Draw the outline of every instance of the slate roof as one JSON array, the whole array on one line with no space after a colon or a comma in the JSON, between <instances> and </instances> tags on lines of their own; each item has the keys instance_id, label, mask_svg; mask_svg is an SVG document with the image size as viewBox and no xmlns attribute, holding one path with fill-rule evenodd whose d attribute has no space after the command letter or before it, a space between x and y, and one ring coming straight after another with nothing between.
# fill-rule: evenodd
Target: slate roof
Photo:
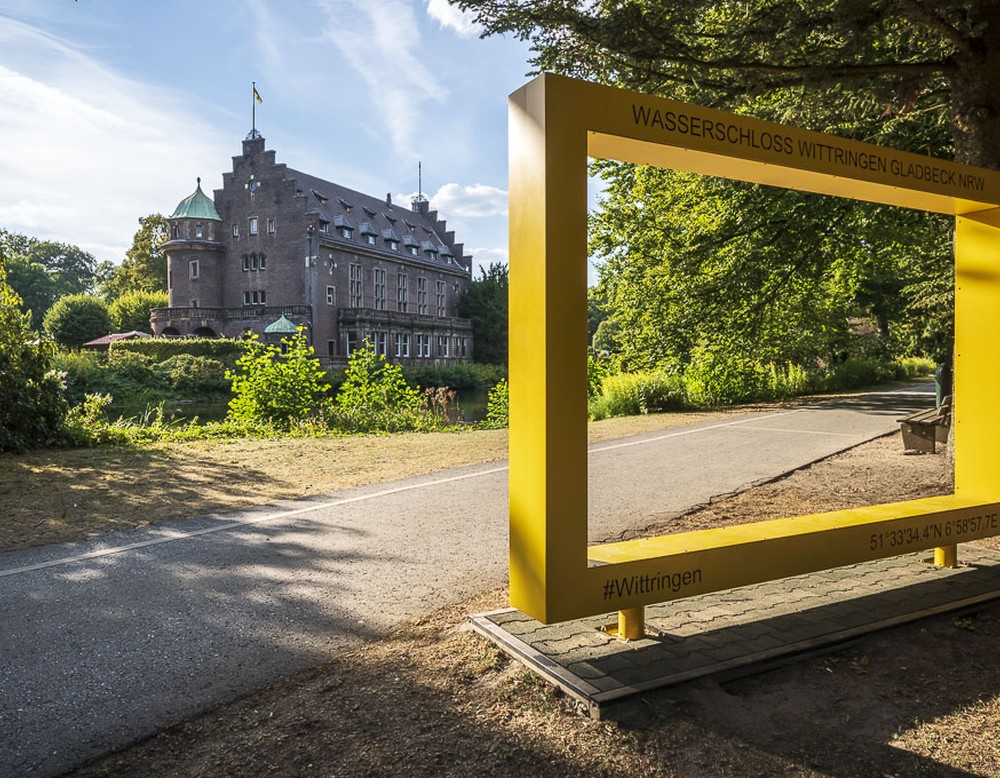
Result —
<instances>
[{"instance_id":1,"label":"slate roof","mask_svg":"<svg viewBox=\"0 0 1000 778\"><path fill-rule=\"evenodd\" d=\"M330 224L330 233L322 235L321 240L340 246L352 245L398 260L405 257L406 262L469 271L454 243L449 245L433 210L427 215L396 204L389 205L386 201L289 168L285 170L287 178L295 181L297 190L308 199L307 213L316 213L320 220ZM403 248L412 245L419 247L418 255L414 256L402 250L394 251L389 247L388 240L398 241ZM339 227L346 227L353 231L350 238L340 235ZM375 245L366 242L364 235L376 236Z\"/></svg>"}]
</instances>

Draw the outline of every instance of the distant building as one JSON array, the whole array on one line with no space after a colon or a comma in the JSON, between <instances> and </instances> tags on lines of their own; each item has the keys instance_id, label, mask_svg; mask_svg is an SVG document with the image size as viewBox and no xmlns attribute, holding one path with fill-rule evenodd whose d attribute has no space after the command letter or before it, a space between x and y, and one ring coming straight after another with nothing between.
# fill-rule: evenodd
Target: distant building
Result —
<instances>
[{"instance_id":1,"label":"distant building","mask_svg":"<svg viewBox=\"0 0 1000 778\"><path fill-rule=\"evenodd\" d=\"M414 197L410 208L393 205L390 196L375 198L277 164L274 150L265 150L264 138L254 134L243 142L243 154L233 158L233 172L223 174L223 187L210 199L199 186L179 204L169 219L170 239L163 247L167 257L169 308L152 310L151 323L155 336L239 337L248 332L273 335L276 327L305 326L317 355L338 364L367 340L391 361L409 364L445 364L472 360L472 323L457 316L457 303L470 284L472 261L423 196Z\"/></svg>"}]
</instances>

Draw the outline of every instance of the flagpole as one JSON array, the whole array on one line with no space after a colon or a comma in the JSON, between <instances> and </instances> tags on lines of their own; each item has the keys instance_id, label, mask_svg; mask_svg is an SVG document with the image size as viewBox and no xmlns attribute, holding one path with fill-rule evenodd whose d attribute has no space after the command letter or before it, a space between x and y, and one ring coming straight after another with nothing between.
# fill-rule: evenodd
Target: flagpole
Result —
<instances>
[{"instance_id":1,"label":"flagpole","mask_svg":"<svg viewBox=\"0 0 1000 778\"><path fill-rule=\"evenodd\" d=\"M252 93L251 97L252 107L252 130L251 137L256 137L256 93L255 80L252 83Z\"/></svg>"}]
</instances>

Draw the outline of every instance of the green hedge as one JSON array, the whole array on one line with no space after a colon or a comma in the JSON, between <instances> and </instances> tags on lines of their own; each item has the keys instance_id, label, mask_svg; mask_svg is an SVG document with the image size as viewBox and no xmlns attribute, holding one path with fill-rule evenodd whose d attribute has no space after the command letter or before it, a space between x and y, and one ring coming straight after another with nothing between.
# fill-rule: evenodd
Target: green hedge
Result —
<instances>
[{"instance_id":1,"label":"green hedge","mask_svg":"<svg viewBox=\"0 0 1000 778\"><path fill-rule=\"evenodd\" d=\"M148 357L151 362L162 362L181 354L186 354L197 357L205 357L221 361L228 369L233 369L238 358L245 352L245 340L199 338L152 338L121 341L111 344L109 351L128 351Z\"/></svg>"}]
</instances>

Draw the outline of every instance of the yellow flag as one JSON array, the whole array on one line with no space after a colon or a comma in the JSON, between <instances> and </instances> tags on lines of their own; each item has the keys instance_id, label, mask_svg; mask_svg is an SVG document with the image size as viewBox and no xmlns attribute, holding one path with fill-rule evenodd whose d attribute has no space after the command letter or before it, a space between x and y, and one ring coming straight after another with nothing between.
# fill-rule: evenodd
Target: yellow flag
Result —
<instances>
[{"instance_id":1,"label":"yellow flag","mask_svg":"<svg viewBox=\"0 0 1000 778\"><path fill-rule=\"evenodd\" d=\"M255 86L253 88L253 96L257 103L262 104L263 102L262 98L257 90Z\"/></svg>"}]
</instances>

